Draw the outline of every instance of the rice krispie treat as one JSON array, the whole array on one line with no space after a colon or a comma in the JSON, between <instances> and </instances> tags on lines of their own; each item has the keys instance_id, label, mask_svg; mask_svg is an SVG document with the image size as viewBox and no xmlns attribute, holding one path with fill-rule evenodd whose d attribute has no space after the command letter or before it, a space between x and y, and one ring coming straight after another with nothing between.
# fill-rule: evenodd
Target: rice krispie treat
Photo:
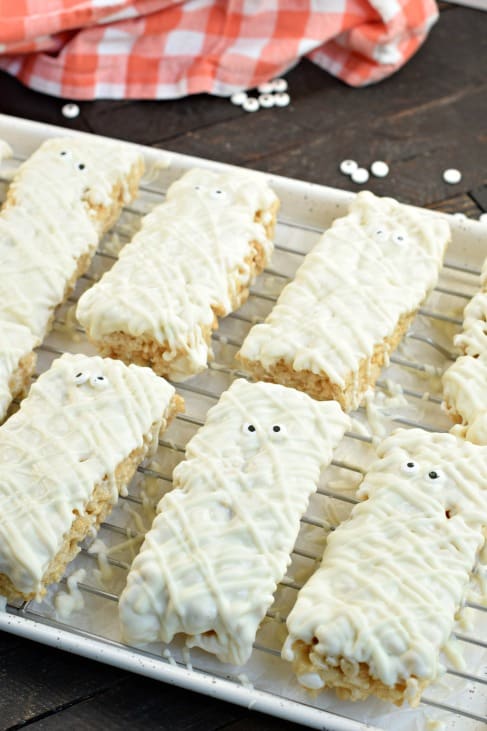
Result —
<instances>
[{"instance_id":1,"label":"rice krispie treat","mask_svg":"<svg viewBox=\"0 0 487 731\"><path fill-rule=\"evenodd\" d=\"M13 338L10 342L17 361L12 371L13 355L8 357L8 365L0 364L0 390L3 394L0 418L4 418L6 405L23 389L10 390L10 382L26 384L36 362L31 349L40 343L50 329L54 310L71 292L78 277L86 271L102 234L114 223L123 205L134 197L143 169L142 158L135 148L110 141L80 137L49 139L21 165L8 189L7 198L0 212L0 339ZM17 341L14 331L16 327L19 336ZM29 346L27 332L31 334Z\"/></svg>"},{"instance_id":2,"label":"rice krispie treat","mask_svg":"<svg viewBox=\"0 0 487 731\"><path fill-rule=\"evenodd\" d=\"M20 598L27 600L44 595L46 586L62 577L67 564L79 551L78 543L102 522L131 478L137 466L150 450L157 447L159 435L176 411L182 409L173 387L150 370L99 357L65 354L53 363L50 369L39 377L19 410L0 429L0 593L11 599Z\"/></svg>"},{"instance_id":3,"label":"rice krispie treat","mask_svg":"<svg viewBox=\"0 0 487 731\"><path fill-rule=\"evenodd\" d=\"M437 679L444 669L440 661L440 651L448 649L457 615L464 602L470 576L485 540L487 521L487 450L449 434L412 429L399 431L384 440L378 449L378 460L370 467L357 493L363 501L354 507L350 517L329 535L321 566L302 588L287 621L289 634L282 651L283 658L293 662L299 683L310 690L333 688L341 698L359 700L373 694L399 705L406 700L413 706L418 704L424 688Z\"/></svg>"},{"instance_id":4,"label":"rice krispie treat","mask_svg":"<svg viewBox=\"0 0 487 731\"><path fill-rule=\"evenodd\" d=\"M447 411L455 422L463 425L463 429L458 430L470 441L482 445L487 445L487 291L481 291L475 295L465 308L462 332L454 338L455 345L460 348L462 354L444 373L442 379L444 401Z\"/></svg>"},{"instance_id":5,"label":"rice krispie treat","mask_svg":"<svg viewBox=\"0 0 487 731\"><path fill-rule=\"evenodd\" d=\"M170 186L165 202L155 208L143 219L141 228L130 244L123 248L117 263L100 281L80 298L76 314L89 338L102 353L125 361L151 365L156 372L178 382L205 369L210 353L211 332L217 327L217 317L223 317L239 307L247 298L250 284L269 260L273 247L272 240L278 204L277 198L262 178L252 173L226 172L192 169Z\"/></svg>"},{"instance_id":6,"label":"rice krispie treat","mask_svg":"<svg viewBox=\"0 0 487 731\"><path fill-rule=\"evenodd\" d=\"M261 383L251 384L241 379L236 381L208 413L206 423L188 443L185 460L173 471L174 489L163 497L158 506L158 513L132 566L120 602L121 634L127 643L137 645L159 640L169 642L177 634L184 635L187 646L203 648L225 662L243 664L249 657L258 627L272 601L276 585L284 576L310 494L316 490L321 469L330 463L333 450L349 426L349 420L336 402L319 403L300 392L277 385Z\"/></svg>"},{"instance_id":7,"label":"rice krispie treat","mask_svg":"<svg viewBox=\"0 0 487 731\"><path fill-rule=\"evenodd\" d=\"M335 221L305 259L292 282L285 287L266 321L252 327L237 356L245 369L256 378L295 387L318 399L336 399L347 412L357 407L367 389L373 387L382 367L407 331L419 307L436 283L450 234L448 223L440 216L404 206L389 198L378 198L369 192L362 192L351 202L349 215Z\"/></svg>"}]
</instances>

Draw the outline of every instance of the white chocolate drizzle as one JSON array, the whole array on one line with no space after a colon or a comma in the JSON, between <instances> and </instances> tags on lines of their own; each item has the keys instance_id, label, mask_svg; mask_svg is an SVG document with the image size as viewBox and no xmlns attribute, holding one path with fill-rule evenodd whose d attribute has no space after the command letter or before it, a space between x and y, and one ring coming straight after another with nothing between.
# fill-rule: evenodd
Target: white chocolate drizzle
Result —
<instances>
[{"instance_id":1,"label":"white chocolate drizzle","mask_svg":"<svg viewBox=\"0 0 487 731\"><path fill-rule=\"evenodd\" d=\"M375 347L394 332L402 315L414 312L435 284L450 235L448 224L442 218L404 206L389 198L378 198L366 191L357 195L351 204L349 214L335 221L305 259L292 282L285 287L266 321L253 327L242 345L240 355L247 360L260 362L265 369L271 368L281 361L296 371L308 370L315 374L325 374L332 383L344 388L351 377L358 383L360 363L371 357Z\"/></svg>"},{"instance_id":2,"label":"white chocolate drizzle","mask_svg":"<svg viewBox=\"0 0 487 731\"><path fill-rule=\"evenodd\" d=\"M455 652L451 640L456 616L462 605L468 588L470 575L485 539L483 531L487 523L487 450L448 434L429 433L419 429L398 431L383 441L378 449L379 459L370 467L356 495L365 501L353 507L351 515L328 539L321 566L299 593L297 601L287 620L289 635L283 647L283 658L297 661L298 680L308 687L308 675L312 676L315 689L324 687L327 669L339 667L342 662L358 671L360 662L367 666L369 674L391 688L403 680L412 695L418 681L433 682L441 672L440 651ZM309 655L301 668L297 658L299 640L309 647Z\"/></svg>"},{"instance_id":3,"label":"white chocolate drizzle","mask_svg":"<svg viewBox=\"0 0 487 731\"><path fill-rule=\"evenodd\" d=\"M126 642L137 645L159 640L169 643L176 633L185 633L187 645L201 647L226 662L242 665L249 657L258 627L271 603L277 582L284 576L310 494L316 489L321 469L331 462L333 450L349 426L349 420L336 402L317 402L300 392L277 385L261 383L251 384L241 379L234 382L208 414L206 423L187 444L185 460L176 467L173 477L175 489L164 496L158 506L158 513L128 576L127 585L120 599L121 632Z\"/></svg>"},{"instance_id":4,"label":"white chocolate drizzle","mask_svg":"<svg viewBox=\"0 0 487 731\"><path fill-rule=\"evenodd\" d=\"M112 198L114 188L121 187L120 204L129 200L128 178L135 175L137 166L142 170L140 155L131 148L112 143L82 138L49 139L18 169L10 186L7 200L0 213L0 328L2 343L0 362L0 385L2 405L7 401L8 381L4 379L11 372L13 355L25 355L44 338L49 328L54 308L64 300L68 283L72 284L80 259L93 256L100 236L106 226L109 216L104 215L104 209L115 209L117 204ZM12 336L16 327L18 336Z\"/></svg>"},{"instance_id":5,"label":"white chocolate drizzle","mask_svg":"<svg viewBox=\"0 0 487 731\"><path fill-rule=\"evenodd\" d=\"M76 515L82 515L96 485L103 484L111 489L111 502L115 503L118 495L114 474L116 467L155 433L164 422L165 413L174 394L174 388L150 370L99 357L65 354L53 363L52 367L39 377L19 410L0 429L0 572L7 575L18 590L24 593L39 592L45 571L59 551ZM77 373L106 377L107 385L104 389L93 388L89 379L81 383Z\"/></svg>"},{"instance_id":6,"label":"white chocolate drizzle","mask_svg":"<svg viewBox=\"0 0 487 731\"><path fill-rule=\"evenodd\" d=\"M213 326L215 315L224 316L233 310L241 289L247 289L251 282L252 262L252 242L257 242L262 248L265 262L269 260L274 245L267 237L264 224L256 220L257 213L268 211L276 202L276 196L262 179L251 173L218 173L201 169L192 169L169 187L165 202L155 208L143 219L141 228L130 244L124 247L114 267L102 277L101 281L81 296L76 315L91 339L98 341L111 334L119 332L134 337L145 336L166 347L167 375L174 380L181 380L206 368L209 350L205 333Z\"/></svg>"},{"instance_id":7,"label":"white chocolate drizzle","mask_svg":"<svg viewBox=\"0 0 487 731\"><path fill-rule=\"evenodd\" d=\"M456 418L461 417L463 428L456 427L456 433L462 433L465 438L477 444L487 445L487 292L482 291L476 294L467 305L464 312L463 331L454 338L454 344L463 352L445 372L442 379L443 394L447 409Z\"/></svg>"}]
</instances>

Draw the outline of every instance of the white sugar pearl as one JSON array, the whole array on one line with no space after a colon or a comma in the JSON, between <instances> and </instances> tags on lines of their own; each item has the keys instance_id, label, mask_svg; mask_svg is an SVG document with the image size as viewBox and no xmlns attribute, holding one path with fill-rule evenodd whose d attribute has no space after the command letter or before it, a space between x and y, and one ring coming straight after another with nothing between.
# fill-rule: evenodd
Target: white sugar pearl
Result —
<instances>
[{"instance_id":1,"label":"white sugar pearl","mask_svg":"<svg viewBox=\"0 0 487 731\"><path fill-rule=\"evenodd\" d=\"M370 169L373 175L380 178L386 177L389 173L389 167L387 163L383 161L377 160L372 163L372 164Z\"/></svg>"},{"instance_id":2,"label":"white sugar pearl","mask_svg":"<svg viewBox=\"0 0 487 731\"><path fill-rule=\"evenodd\" d=\"M273 92L274 90L274 86L273 82L267 82L260 84L257 88L258 92L262 94L269 94Z\"/></svg>"},{"instance_id":3,"label":"white sugar pearl","mask_svg":"<svg viewBox=\"0 0 487 731\"><path fill-rule=\"evenodd\" d=\"M233 94L230 98L231 103L238 106L242 105L244 102L248 97L246 92L245 91L241 91Z\"/></svg>"},{"instance_id":4,"label":"white sugar pearl","mask_svg":"<svg viewBox=\"0 0 487 731\"><path fill-rule=\"evenodd\" d=\"M259 103L261 107L266 108L270 108L274 106L275 102L274 95L272 94L261 94L258 98Z\"/></svg>"},{"instance_id":5,"label":"white sugar pearl","mask_svg":"<svg viewBox=\"0 0 487 731\"><path fill-rule=\"evenodd\" d=\"M288 82L283 78L277 78L271 82L273 86L273 90L276 92L281 93L286 92L288 88Z\"/></svg>"},{"instance_id":6,"label":"white sugar pearl","mask_svg":"<svg viewBox=\"0 0 487 731\"><path fill-rule=\"evenodd\" d=\"M462 174L459 170L451 168L452 169L446 169L443 173L443 179L445 183L452 184L456 184L460 182L462 178Z\"/></svg>"},{"instance_id":7,"label":"white sugar pearl","mask_svg":"<svg viewBox=\"0 0 487 731\"><path fill-rule=\"evenodd\" d=\"M75 118L80 114L80 109L78 105L73 103L67 103L62 108L62 113L65 117L70 119Z\"/></svg>"},{"instance_id":8,"label":"white sugar pearl","mask_svg":"<svg viewBox=\"0 0 487 731\"><path fill-rule=\"evenodd\" d=\"M242 107L245 111L250 112L254 112L258 110L260 106L258 99L251 97L249 97L243 102Z\"/></svg>"},{"instance_id":9,"label":"white sugar pearl","mask_svg":"<svg viewBox=\"0 0 487 731\"><path fill-rule=\"evenodd\" d=\"M483 223L487 223L487 211L486 213L482 213L479 218L479 221Z\"/></svg>"},{"instance_id":10,"label":"white sugar pearl","mask_svg":"<svg viewBox=\"0 0 487 731\"><path fill-rule=\"evenodd\" d=\"M355 160L348 159L341 161L339 168L342 173L346 175L352 175L359 167L358 163Z\"/></svg>"},{"instance_id":11,"label":"white sugar pearl","mask_svg":"<svg viewBox=\"0 0 487 731\"><path fill-rule=\"evenodd\" d=\"M358 167L351 175L352 181L358 184L362 184L366 183L369 179L369 175L368 171L364 168Z\"/></svg>"},{"instance_id":12,"label":"white sugar pearl","mask_svg":"<svg viewBox=\"0 0 487 731\"><path fill-rule=\"evenodd\" d=\"M285 93L276 93L274 96L274 101L276 105L276 106L283 107L289 105L290 101L290 97L288 93L284 92Z\"/></svg>"}]
</instances>

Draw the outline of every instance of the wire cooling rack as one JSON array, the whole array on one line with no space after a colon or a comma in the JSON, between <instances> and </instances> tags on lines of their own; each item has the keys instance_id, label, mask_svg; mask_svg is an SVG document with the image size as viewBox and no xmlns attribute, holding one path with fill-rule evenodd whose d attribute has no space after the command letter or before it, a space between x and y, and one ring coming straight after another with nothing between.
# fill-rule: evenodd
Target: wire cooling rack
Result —
<instances>
[{"instance_id":1,"label":"wire cooling rack","mask_svg":"<svg viewBox=\"0 0 487 731\"><path fill-rule=\"evenodd\" d=\"M285 618L298 592L319 561L327 535L347 516L355 503L355 490L373 455L373 442L399 426L444 431L452 426L441 409L440 373L455 357L451 339L461 326L463 307L477 289L481 262L487 253L486 229L470 222L453 220L454 238L437 286L416 317L411 329L379 379L375 396L353 415L353 426L336 452L304 517L289 569L259 631L251 659L242 669L223 664L199 650L186 651L177 641L168 646L152 645L146 651L132 650L119 642L116 604L130 564L151 521L156 503L171 486L171 471L183 457L186 442L203 423L206 412L235 377L242 376L233 358L251 325L265 318L283 287L331 220L344 212L350 194L275 177L271 181L283 202L277 227L275 251L271 264L253 285L248 303L222 321L212 340L214 359L206 372L177 387L187 406L160 440L156 457L138 468L137 475L97 535L86 540L77 559L68 567L69 578L52 587L44 601L8 605L6 614L0 616L0 628L169 682L219 697L315 727L348 731L370 727L410 731L423 728L477 730L487 726L487 607L482 606L475 574L466 612L455 633L459 650L466 659L461 667L453 656L445 658L446 672L441 681L428 689L418 710L396 708L377 700L355 703L338 701L331 692L312 699L297 685L288 664L280 660L280 648L285 635ZM116 227L104 238L88 273L80 279L74 293L57 312L53 331L39 349L38 374L64 351L93 353L73 315L77 298L113 264L119 250L137 230L141 216L162 200L169 183L194 164L217 167L215 163L174 155L169 169L159 170L141 186L139 198L125 209ZM0 117L0 135L15 146L16 156L9 164L9 175L0 178L0 201L4 198L10 176L36 142L61 131L24 122L23 137L18 141L8 121ZM157 162L157 152L148 157Z\"/></svg>"}]
</instances>

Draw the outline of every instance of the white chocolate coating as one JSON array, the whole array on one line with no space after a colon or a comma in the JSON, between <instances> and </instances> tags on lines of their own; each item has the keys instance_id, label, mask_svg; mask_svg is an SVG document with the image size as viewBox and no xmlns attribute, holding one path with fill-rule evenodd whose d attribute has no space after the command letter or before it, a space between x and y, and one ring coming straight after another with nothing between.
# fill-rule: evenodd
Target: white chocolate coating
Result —
<instances>
[{"instance_id":1,"label":"white chocolate coating","mask_svg":"<svg viewBox=\"0 0 487 731\"><path fill-rule=\"evenodd\" d=\"M223 661L241 664L249 657L258 627L272 601L277 582L284 576L310 494L316 489L321 469L331 462L333 450L349 426L349 419L335 402L318 402L300 392L277 385L237 380L208 413L207 421L187 445L186 458L174 471L174 489L160 501L156 518L129 573L126 587L120 599L120 613L123 637L129 644L141 644L158 640L169 642L176 633L185 633L187 646L197 646L215 654Z\"/></svg>"},{"instance_id":2,"label":"white chocolate coating","mask_svg":"<svg viewBox=\"0 0 487 731\"><path fill-rule=\"evenodd\" d=\"M39 339L24 325L8 322L0 322L0 422L4 418L12 399L12 395L9 383L17 369L21 359L30 354L35 347L39 344Z\"/></svg>"},{"instance_id":3,"label":"white chocolate coating","mask_svg":"<svg viewBox=\"0 0 487 731\"><path fill-rule=\"evenodd\" d=\"M0 429L0 573L5 573L19 590L25 593L38 592L45 571L62 546L64 537L71 528L75 510L82 514L95 486L104 481L113 488L113 503L118 498L113 474L117 466L135 449L141 447L155 425L161 424L174 393L174 388L147 368L127 367L119 361L86 356L65 354L53 363L52 367L39 378L17 412Z\"/></svg>"},{"instance_id":4,"label":"white chocolate coating","mask_svg":"<svg viewBox=\"0 0 487 731\"><path fill-rule=\"evenodd\" d=\"M125 202L129 199L127 180L134 166L140 159L140 154L128 146L82 138L57 138L46 141L19 169L9 189L9 201L0 214L0 320L23 324L42 340L45 334L54 308L63 301L67 284L75 274L80 257L94 254L105 221L97 216L97 207L112 206L112 189L121 183Z\"/></svg>"},{"instance_id":5,"label":"white chocolate coating","mask_svg":"<svg viewBox=\"0 0 487 731\"><path fill-rule=\"evenodd\" d=\"M393 333L401 316L415 311L436 283L444 252L450 236L448 224L440 218L404 206L389 198L378 198L368 191L357 195L351 204L349 214L335 221L304 260L293 281L284 288L276 305L264 323L253 327L242 345L240 356L251 361L259 361L267 370L282 360L296 371L308 370L315 374L325 374L332 383L344 388L350 376L357 378L360 362L371 357L376 346Z\"/></svg>"},{"instance_id":6,"label":"white chocolate coating","mask_svg":"<svg viewBox=\"0 0 487 731\"><path fill-rule=\"evenodd\" d=\"M341 659L353 665L366 664L370 675L390 687L401 681L414 685L418 681L434 681L441 671L439 652L447 646L452 633L456 614L463 603L471 572L484 541L483 529L487 524L487 449L473 445L450 434L438 434L413 429L399 431L384 440L378 448L379 459L370 467L359 489L358 497L368 499L354 507L350 517L328 539L321 566L299 593L297 601L287 620L289 634L283 649L283 657L291 661L296 657L294 643L300 640L310 647L310 665L303 669L302 685L321 689L324 684L321 672L339 666Z\"/></svg>"},{"instance_id":7,"label":"white chocolate coating","mask_svg":"<svg viewBox=\"0 0 487 731\"><path fill-rule=\"evenodd\" d=\"M9 159L13 157L13 152L11 148L8 143L4 140L0 138L0 162L5 159Z\"/></svg>"},{"instance_id":8,"label":"white chocolate coating","mask_svg":"<svg viewBox=\"0 0 487 731\"><path fill-rule=\"evenodd\" d=\"M464 313L463 331L455 337L454 343L463 353L445 372L442 377L443 395L449 411L456 416L460 416L464 427L462 431L466 439L480 445L487 445L487 293L479 291L466 306Z\"/></svg>"},{"instance_id":9,"label":"white chocolate coating","mask_svg":"<svg viewBox=\"0 0 487 731\"><path fill-rule=\"evenodd\" d=\"M192 169L169 187L165 202L155 208L143 219L141 228L130 244L124 247L116 264L98 283L81 297L76 314L91 339L98 340L109 334L120 332L135 337L145 336L167 347L168 375L175 380L181 380L206 368L209 352L205 333L212 325L216 314L223 316L231 312L241 290L247 288L251 281L251 241L261 244L266 262L271 256L273 245L266 235L264 223L255 220L257 213L266 212L276 203L276 196L262 179L251 173L219 173L201 169Z\"/></svg>"}]
</instances>

